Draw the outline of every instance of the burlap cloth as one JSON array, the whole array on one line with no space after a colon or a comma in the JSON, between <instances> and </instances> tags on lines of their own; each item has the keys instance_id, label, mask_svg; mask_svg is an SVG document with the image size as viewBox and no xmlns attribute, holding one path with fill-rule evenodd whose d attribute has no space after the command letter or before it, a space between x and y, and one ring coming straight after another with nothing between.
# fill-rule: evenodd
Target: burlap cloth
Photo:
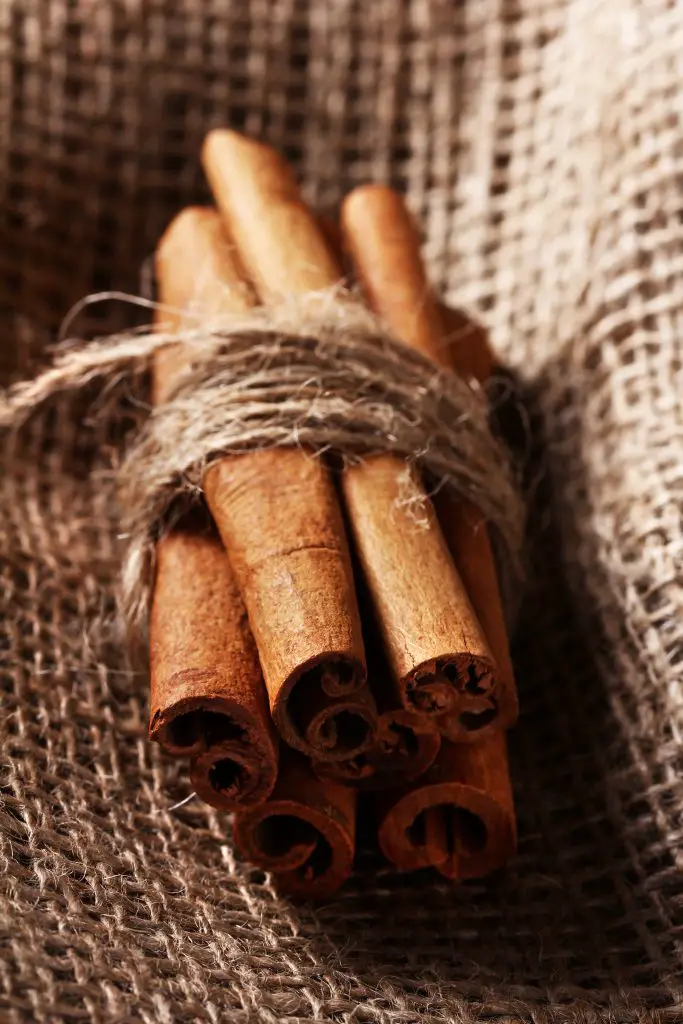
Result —
<instances>
[{"instance_id":1,"label":"burlap cloth","mask_svg":"<svg viewBox=\"0 0 683 1024\"><path fill-rule=\"evenodd\" d=\"M402 1024L491 1020L661 1022L683 1021L680 946L683 924L682 635L683 333L683 6L674 0L118 0L2 0L0 6L0 289L4 377L29 372L72 300L99 287L138 288L139 265L176 209L205 193L197 152L206 129L226 123L273 142L296 164L312 202L330 206L355 182L384 179L404 189L424 225L430 269L447 296L482 319L523 385L538 461L533 472L532 565L515 651L523 714L512 744L520 833L519 857L491 883L450 888L428 877L401 878L377 869L371 853L337 900L315 910L282 903L262 875L236 860L225 818L194 803L172 810L189 784L145 739L146 682L125 668L112 595L118 560L115 511L107 472L137 414L132 396L119 403L107 431L92 425L87 411L68 401L7 444L0 490L1 853L0 1020L49 1022L304 1021Z\"/></svg>"}]
</instances>

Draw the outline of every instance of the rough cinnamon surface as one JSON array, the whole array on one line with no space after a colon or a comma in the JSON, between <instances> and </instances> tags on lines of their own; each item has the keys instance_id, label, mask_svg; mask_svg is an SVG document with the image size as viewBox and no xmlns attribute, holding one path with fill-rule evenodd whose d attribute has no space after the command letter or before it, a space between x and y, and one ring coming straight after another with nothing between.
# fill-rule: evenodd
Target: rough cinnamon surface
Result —
<instances>
[{"instance_id":1,"label":"rough cinnamon surface","mask_svg":"<svg viewBox=\"0 0 683 1024\"><path fill-rule=\"evenodd\" d=\"M193 758L191 777L196 792L209 803L228 811L266 799L275 784L278 760L278 741L271 719L257 651L227 555L206 521L183 524L157 542L157 569L150 621L150 738L156 740L170 755Z\"/></svg>"},{"instance_id":2,"label":"rough cinnamon surface","mask_svg":"<svg viewBox=\"0 0 683 1024\"><path fill-rule=\"evenodd\" d=\"M672 113L679 97L683 17L669 0L540 0L348 5L331 1L270 5L159 0L153 19L140 0L70 5L54 0L10 0L4 11L8 45L2 52L0 203L1 364L23 373L73 300L102 285L138 289L138 271L171 216L199 193L198 149L209 125L228 122L260 134L293 157L313 202L334 203L350 185L376 177L404 186L425 227L431 271L452 300L484 317L498 352L523 375L539 416L532 424L546 470L534 527L535 564L514 650L523 716L511 743L520 836L520 856L502 878L457 889L428 877L407 880L371 874L368 860L333 905L295 910L233 855L223 815L194 804L168 812L189 790L146 738L144 684L126 670L113 618L113 580L119 561L110 501L81 411L66 405L4 452L0 485L1 817L0 1010L13 1024L95 1022L302 1021L442 1024L446 1021L609 1022L675 1024L680 1020L681 812L680 578L680 317L680 130Z\"/></svg>"}]
</instances>

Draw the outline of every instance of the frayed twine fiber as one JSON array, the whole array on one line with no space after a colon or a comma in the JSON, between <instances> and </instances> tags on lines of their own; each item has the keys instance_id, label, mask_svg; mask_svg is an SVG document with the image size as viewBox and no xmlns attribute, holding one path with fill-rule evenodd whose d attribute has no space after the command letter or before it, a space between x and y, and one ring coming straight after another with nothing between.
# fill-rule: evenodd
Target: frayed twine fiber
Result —
<instances>
[{"instance_id":1,"label":"frayed twine fiber","mask_svg":"<svg viewBox=\"0 0 683 1024\"><path fill-rule=\"evenodd\" d=\"M159 330L115 336L66 348L43 374L0 395L0 427L14 427L56 394L77 390L101 377L121 379L148 369L155 353L167 345L181 343L191 357L166 405L153 409L119 471L119 496L127 548L123 566L121 604L123 616L134 637L144 635L154 575L155 543L162 530L202 497L202 480L209 463L224 456L280 446L299 446L318 455L333 453L347 463L374 453L391 453L418 467L433 490L444 487L475 504L496 529L513 570L519 567L524 515L507 452L490 431L485 404L467 382L395 340L359 302L338 293L318 293L239 316L224 317L171 334ZM420 510L411 509L416 525L420 529Z\"/></svg>"}]
</instances>

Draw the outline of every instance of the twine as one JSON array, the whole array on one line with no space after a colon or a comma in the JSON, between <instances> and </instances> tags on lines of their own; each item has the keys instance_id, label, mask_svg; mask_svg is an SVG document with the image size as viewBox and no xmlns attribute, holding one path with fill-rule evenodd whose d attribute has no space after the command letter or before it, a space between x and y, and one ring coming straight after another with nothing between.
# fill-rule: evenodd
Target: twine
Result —
<instances>
[{"instance_id":1,"label":"twine","mask_svg":"<svg viewBox=\"0 0 683 1024\"><path fill-rule=\"evenodd\" d=\"M70 344L38 378L21 384L0 397L0 426L14 427L56 394L83 388L97 378L123 378L149 369L154 354L167 345L181 343L189 355L188 366L179 376L167 403L152 410L120 469L118 491L127 550L123 561L121 611L133 635L144 634L153 582L155 542L170 522L202 498L202 479L209 464L222 457L281 446L297 446L316 455L335 454L345 465L375 453L391 453L421 471L430 489L446 488L476 505L497 532L508 567L519 568L524 516L508 455L490 430L485 403L469 383L394 339L368 311L347 296L314 293L304 299L206 323L173 334L160 330L116 335L90 343ZM409 507L416 529L420 528L420 508ZM406 506L416 501L413 488L406 487Z\"/></svg>"}]
</instances>

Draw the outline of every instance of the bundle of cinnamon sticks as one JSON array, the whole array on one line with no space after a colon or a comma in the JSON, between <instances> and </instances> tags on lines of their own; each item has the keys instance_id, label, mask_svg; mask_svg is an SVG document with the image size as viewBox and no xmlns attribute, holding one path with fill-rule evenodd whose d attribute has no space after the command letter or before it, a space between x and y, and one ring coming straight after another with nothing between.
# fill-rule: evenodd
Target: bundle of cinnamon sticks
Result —
<instances>
[{"instance_id":1,"label":"bundle of cinnamon sticks","mask_svg":"<svg viewBox=\"0 0 683 1024\"><path fill-rule=\"evenodd\" d=\"M150 736L174 757L187 758L193 790L208 804L234 813L234 843L251 862L273 872L281 891L305 897L326 897L348 877L353 865L357 800L373 801L381 850L400 870L431 866L452 880L481 876L503 864L515 850L515 823L504 733L517 716L516 692L498 583L486 524L477 508L439 493L431 499L417 473L392 455L376 455L337 470L305 450L285 447L227 456L210 463L203 478L203 501L158 540L150 630L151 683ZM427 286L416 229L399 195L384 186L369 186L352 191L341 208L339 224L317 219L306 207L287 164L270 148L229 131L214 131L206 139L202 158L218 209L188 208L173 221L156 251L161 323L181 332L189 316L214 321L292 296L325 293L350 274L370 307L400 341L471 381L483 382L493 367L485 336L437 303ZM192 356L180 342L160 350L153 369L153 402L165 403ZM421 507L420 526L406 510L406 488Z\"/></svg>"}]
</instances>

